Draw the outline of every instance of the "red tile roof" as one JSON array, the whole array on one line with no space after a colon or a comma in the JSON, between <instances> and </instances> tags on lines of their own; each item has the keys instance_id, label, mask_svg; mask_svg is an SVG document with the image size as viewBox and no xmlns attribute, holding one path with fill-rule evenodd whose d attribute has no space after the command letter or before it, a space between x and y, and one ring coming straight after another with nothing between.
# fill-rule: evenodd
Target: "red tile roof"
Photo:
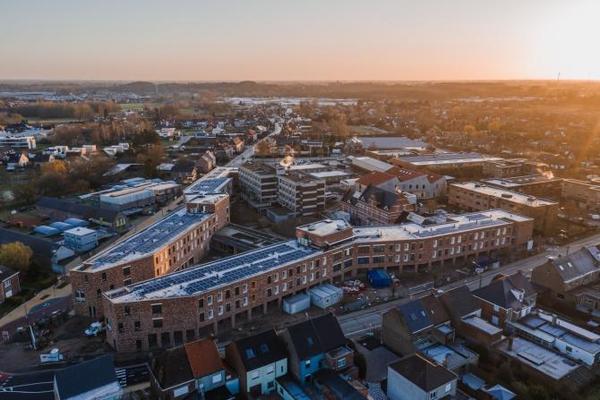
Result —
<instances>
[{"instance_id":1,"label":"red tile roof","mask_svg":"<svg viewBox=\"0 0 600 400\"><path fill-rule=\"evenodd\" d=\"M388 181L396 178L395 174L391 174L386 172L379 172L375 171L368 174L361 176L358 180L358 184L366 186L371 185L376 186Z\"/></svg>"},{"instance_id":2,"label":"red tile roof","mask_svg":"<svg viewBox=\"0 0 600 400\"><path fill-rule=\"evenodd\" d=\"M212 339L205 339L187 343L184 345L188 360L194 377L198 378L210 375L224 369L223 363L219 354L217 347Z\"/></svg>"}]
</instances>

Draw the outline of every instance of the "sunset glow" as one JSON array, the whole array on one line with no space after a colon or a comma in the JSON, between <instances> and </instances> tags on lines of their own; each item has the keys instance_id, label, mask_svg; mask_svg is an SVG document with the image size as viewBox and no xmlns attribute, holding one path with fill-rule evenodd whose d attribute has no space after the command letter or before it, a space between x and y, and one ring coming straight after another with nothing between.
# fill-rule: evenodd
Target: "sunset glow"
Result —
<instances>
[{"instance_id":1,"label":"sunset glow","mask_svg":"<svg viewBox=\"0 0 600 400\"><path fill-rule=\"evenodd\" d=\"M559 72L564 79L600 79L600 54L598 50L600 3L592 0L558 1L539 0L488 2L466 0L454 1L314 1L113 1L95 2L59 0L53 2L25 0L17 2L2 2L0 16L0 54L11 63L0 63L0 79L189 80L437 80L490 79L555 79Z\"/></svg>"}]
</instances>

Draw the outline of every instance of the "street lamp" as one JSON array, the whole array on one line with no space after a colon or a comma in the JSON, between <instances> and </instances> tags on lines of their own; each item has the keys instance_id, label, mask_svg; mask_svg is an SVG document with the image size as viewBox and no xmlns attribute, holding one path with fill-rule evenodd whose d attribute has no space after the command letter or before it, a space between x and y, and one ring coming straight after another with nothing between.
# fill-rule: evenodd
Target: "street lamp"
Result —
<instances>
[{"instance_id":1,"label":"street lamp","mask_svg":"<svg viewBox=\"0 0 600 400\"><path fill-rule=\"evenodd\" d=\"M480 264L473 260L472 263L476 268L475 271L479 277L479 281L478 288L481 288L482 284L482 277L483 269ZM476 272L479 270L481 272Z\"/></svg>"}]
</instances>

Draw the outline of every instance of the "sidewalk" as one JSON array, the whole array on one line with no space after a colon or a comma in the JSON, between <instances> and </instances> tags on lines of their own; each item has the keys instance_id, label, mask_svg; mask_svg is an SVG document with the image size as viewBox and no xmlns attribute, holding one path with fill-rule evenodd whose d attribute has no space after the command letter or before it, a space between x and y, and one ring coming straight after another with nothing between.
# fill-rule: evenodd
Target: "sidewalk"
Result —
<instances>
[{"instance_id":1,"label":"sidewalk","mask_svg":"<svg viewBox=\"0 0 600 400\"><path fill-rule=\"evenodd\" d=\"M27 312L37 305L42 304L51 299L58 298L62 298L71 295L71 285L70 283L61 288L58 288L54 285L41 291L34 297L29 300L25 303L19 306L0 319L0 327L8 325L26 316Z\"/></svg>"}]
</instances>

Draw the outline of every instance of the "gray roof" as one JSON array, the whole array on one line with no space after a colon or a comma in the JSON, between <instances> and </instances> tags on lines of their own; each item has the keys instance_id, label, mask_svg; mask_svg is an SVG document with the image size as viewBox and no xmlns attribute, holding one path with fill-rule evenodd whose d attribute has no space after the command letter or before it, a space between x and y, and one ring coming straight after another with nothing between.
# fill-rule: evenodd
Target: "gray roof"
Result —
<instances>
[{"instance_id":1,"label":"gray roof","mask_svg":"<svg viewBox=\"0 0 600 400\"><path fill-rule=\"evenodd\" d=\"M61 399L64 399L79 395L98 388L114 383L118 383L114 367L113 360L111 355L105 355L95 359L71 366L58 371L55 375L56 387Z\"/></svg>"},{"instance_id":2,"label":"gray roof","mask_svg":"<svg viewBox=\"0 0 600 400\"><path fill-rule=\"evenodd\" d=\"M0 265L0 282L12 276L18 272L3 265Z\"/></svg>"},{"instance_id":3,"label":"gray roof","mask_svg":"<svg viewBox=\"0 0 600 400\"><path fill-rule=\"evenodd\" d=\"M457 379L456 375L441 365L434 363L417 354L413 354L402 359L390 365L389 367L423 390L429 392L449 383Z\"/></svg>"},{"instance_id":4,"label":"gray roof","mask_svg":"<svg viewBox=\"0 0 600 400\"><path fill-rule=\"evenodd\" d=\"M581 277L591 272L598 270L598 263L588 249L583 248L566 256L561 257L551 262L551 264L564 282Z\"/></svg>"},{"instance_id":5,"label":"gray roof","mask_svg":"<svg viewBox=\"0 0 600 400\"><path fill-rule=\"evenodd\" d=\"M522 302L515 295L515 291L523 291L524 295L524 299L536 293L533 287L527 278L519 271L511 276L501 276L494 279L489 285L476 290L472 293L477 297L506 309L512 308L517 310L521 308Z\"/></svg>"},{"instance_id":6,"label":"gray roof","mask_svg":"<svg viewBox=\"0 0 600 400\"><path fill-rule=\"evenodd\" d=\"M467 286L462 286L446 292L440 296L440 299L450 314L458 318L461 318L474 312L480 309L480 308Z\"/></svg>"}]
</instances>

